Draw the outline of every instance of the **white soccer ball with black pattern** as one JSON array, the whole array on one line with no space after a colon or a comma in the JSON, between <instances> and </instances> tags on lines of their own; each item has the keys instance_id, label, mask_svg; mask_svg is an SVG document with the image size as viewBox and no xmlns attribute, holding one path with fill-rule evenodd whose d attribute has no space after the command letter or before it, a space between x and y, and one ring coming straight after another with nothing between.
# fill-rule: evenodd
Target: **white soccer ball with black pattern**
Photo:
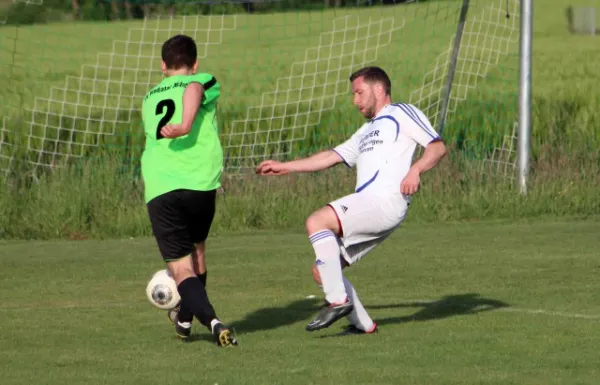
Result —
<instances>
[{"instance_id":1,"label":"white soccer ball with black pattern","mask_svg":"<svg viewBox=\"0 0 600 385\"><path fill-rule=\"evenodd\" d=\"M167 268L156 272L149 281L146 288L146 295L151 304L160 309L165 310L170 310L176 307L180 301L180 296L178 292L176 283Z\"/></svg>"}]
</instances>

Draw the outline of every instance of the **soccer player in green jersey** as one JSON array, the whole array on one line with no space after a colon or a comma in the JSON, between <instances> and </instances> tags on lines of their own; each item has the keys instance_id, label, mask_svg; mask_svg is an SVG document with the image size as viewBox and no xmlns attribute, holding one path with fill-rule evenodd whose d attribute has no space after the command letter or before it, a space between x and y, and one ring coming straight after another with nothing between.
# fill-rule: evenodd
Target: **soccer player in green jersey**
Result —
<instances>
[{"instance_id":1,"label":"soccer player in green jersey","mask_svg":"<svg viewBox=\"0 0 600 385\"><path fill-rule=\"evenodd\" d=\"M206 281L205 244L215 213L216 191L219 187L223 164L223 155L218 133L216 108L220 93L220 83L210 74L197 72L197 48L193 39L184 35L176 35L162 45L162 68L165 78L147 93L143 99L142 114L146 143L141 162L145 190L144 195L153 232L161 254L177 284L181 300L178 307L169 312L169 318L174 322L177 335L186 340L190 335L193 317L210 330L219 346L237 345L237 341L226 325L219 321L205 289Z\"/></svg>"}]
</instances>

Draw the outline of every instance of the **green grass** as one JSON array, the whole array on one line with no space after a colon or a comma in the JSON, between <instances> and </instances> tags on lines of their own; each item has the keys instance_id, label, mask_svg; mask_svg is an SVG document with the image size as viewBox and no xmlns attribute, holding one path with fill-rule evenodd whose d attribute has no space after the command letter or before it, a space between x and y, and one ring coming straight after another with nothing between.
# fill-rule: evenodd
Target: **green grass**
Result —
<instances>
[{"instance_id":1,"label":"green grass","mask_svg":"<svg viewBox=\"0 0 600 385\"><path fill-rule=\"evenodd\" d=\"M534 49L533 160L529 194L522 198L502 171L478 161L502 142L516 116L516 45L451 114L445 134L452 151L438 168L426 174L403 227L359 264L345 272L381 329L377 335L333 338L345 321L312 335L303 330L318 309L320 292L311 279L312 248L302 231L303 221L313 210L353 189L355 173L342 167L319 174L266 179L250 175L224 178L225 195L219 195L217 214L208 245L209 293L220 316L235 327L241 347L222 351L208 341L206 332L196 324L194 341L186 345L177 341L164 313L149 306L143 288L153 272L164 267L152 238L136 169L142 143L137 108L146 83L159 79L146 71L158 63L100 56L100 64L112 66L108 90L101 82L73 81L80 76L105 79L110 73L81 66L96 63L98 52L112 52L114 40L126 40L130 29L142 27L140 22L90 23L86 22L0 28L0 87L2 140L15 145L19 162L35 159L26 149L30 108L38 109L32 134L74 141L73 152L86 155L84 162L36 176L27 164L16 162L14 172L0 186L0 294L0 321L5 331L0 338L0 384L175 384L503 384L595 384L600 376L598 355L600 307L597 255L600 178L598 38L569 35L563 13L568 1L550 0L535 3ZM391 69L397 100L407 100L448 43L457 1L431 2L417 6L270 15L239 16L236 30L213 35L203 64L226 86L220 113L226 146L240 144L242 136L229 139L236 119L244 119L247 107L260 103L261 93L274 90L276 78L289 74L291 64L318 42L318 34L331 28L333 17L349 14L400 19L406 14L410 22L379 55L378 64ZM322 115L320 125L292 147L294 157L339 141L361 122L346 96L339 97L334 111ZM69 132L44 131L45 125L89 130L72 138ZM44 102L53 87L63 87L69 75L71 92L54 91L54 103ZM32 139L31 148L50 152L52 142ZM13 147L0 146L0 169L4 167ZM144 36L144 40L162 41L169 31ZM101 127L95 120L117 119L123 122ZM203 30L203 22L184 27L184 31ZM147 53L146 48L133 44L128 52ZM115 130L116 135L97 137L99 130ZM72 90L95 91L96 99ZM472 0L474 16L483 2ZM139 39L142 32L134 30L131 40ZM126 84L137 78L141 88ZM81 145L100 142L100 149ZM116 44L116 52L125 52L125 46ZM124 65L138 70L120 71Z\"/></svg>"},{"instance_id":2,"label":"green grass","mask_svg":"<svg viewBox=\"0 0 600 385\"><path fill-rule=\"evenodd\" d=\"M117 172L120 158L91 160L84 167L59 170L35 182L0 186L0 238L9 239L95 238L100 239L128 236L150 236L151 232L142 192L143 183L130 171ZM414 196L409 215L410 221L423 223L455 221L475 221L489 219L509 219L517 222L527 218L572 216L585 217L600 213L600 203L598 199L600 168L598 158L577 159L570 154L564 154L559 157L535 164L536 173L531 178L531 189L526 197L520 196L516 188L493 168L474 168L471 161L445 159L436 170L423 175L420 192ZM355 180L354 171L341 166L323 173L269 178L251 175L237 178L224 178L224 194L218 195L217 208L219 214L215 220L214 231L222 231L301 229L310 213L327 203L353 191ZM561 179L556 179L557 171L562 172Z\"/></svg>"},{"instance_id":3,"label":"green grass","mask_svg":"<svg viewBox=\"0 0 600 385\"><path fill-rule=\"evenodd\" d=\"M280 231L213 235L208 242L208 292L220 316L236 328L240 349L220 350L207 340L207 333L195 323L195 341L185 344L177 341L164 313L151 307L144 295L145 284L154 271L163 267L153 239L125 238L108 241L59 241L37 242L7 241L0 243L0 292L4 293L0 317L5 332L0 337L0 369L4 385L29 383L58 384L108 384L155 383L203 384L412 384L595 384L600 373L598 356L600 309L596 246L600 223L597 218L588 220L536 221L518 224L502 222L419 225L410 221L386 242L346 273L381 330L377 335L325 338L334 336L347 321L343 320L322 332L306 333L303 328L318 311L320 292L311 279L312 249L305 235Z\"/></svg>"},{"instance_id":4,"label":"green grass","mask_svg":"<svg viewBox=\"0 0 600 385\"><path fill-rule=\"evenodd\" d=\"M246 166L287 151L294 158L340 143L364 121L351 105L344 73L340 72L340 82L327 88L315 87L324 81L323 75L285 82L276 79L303 72L296 63L315 57L321 34L332 30L336 18L347 16L393 20L397 29L390 35L383 34L375 63L387 69L394 81L394 100L407 101L429 75L452 38L460 2L452 0L405 6L337 9L324 11L228 16L221 18L189 18L184 21L163 21L77 22L0 28L0 71L3 124L0 149L0 169L6 169L12 156L11 173L0 188L0 238L99 238L150 235L137 171L144 137L138 116L142 95L161 78L157 72L159 44L175 31L194 33L199 43L200 67L214 73L224 86L219 113L228 166L236 166L236 157L246 157ZM489 164L495 149L510 144L509 136L517 115L518 46L515 34L497 64L486 71L470 62L459 64L454 88L455 96L465 99L452 106L443 135L452 152L438 169L428 172L410 215L419 222L600 214L597 197L600 184L600 116L597 107L600 103L597 38L569 34L564 10L570 3L560 0L534 4L532 172L528 197L519 197L509 171ZM310 211L354 189L354 172L340 168L317 176L286 177L275 181L248 175L238 178L225 174L226 198L219 201L223 216L214 226L219 230L299 228ZM283 111L248 108L276 101L269 92L300 86L303 92L283 93L289 111L314 111L316 99L334 108L321 114L298 115L298 119L269 118ZM466 34L462 43L469 57L483 58L499 41ZM52 153L79 155L70 167L32 170L30 162L61 165L65 158ZM346 55L343 60L332 60L329 69L345 65L347 73L360 65L362 55ZM486 16L488 2L471 1L470 20ZM348 53L354 46L352 42L321 55ZM357 48L375 47L377 39L358 40ZM515 161L515 146L509 156L501 155L500 160ZM244 125L248 110L250 117L265 119ZM499 25L515 22L500 13ZM476 79L465 74L484 72L487 76ZM497 30L495 36L508 38L508 33ZM464 84L477 84L466 94ZM308 125L305 138L303 129L290 127ZM322 65L303 71L325 70ZM370 36L362 29L357 37ZM154 55L157 60L139 58ZM344 41L338 33L334 41Z\"/></svg>"}]
</instances>

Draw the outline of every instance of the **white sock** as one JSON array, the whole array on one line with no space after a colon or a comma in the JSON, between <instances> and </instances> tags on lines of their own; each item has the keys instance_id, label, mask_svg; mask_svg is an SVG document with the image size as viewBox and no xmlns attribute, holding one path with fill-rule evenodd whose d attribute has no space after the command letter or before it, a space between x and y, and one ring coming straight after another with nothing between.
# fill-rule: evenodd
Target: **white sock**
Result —
<instances>
[{"instance_id":1,"label":"white sock","mask_svg":"<svg viewBox=\"0 0 600 385\"><path fill-rule=\"evenodd\" d=\"M316 255L316 263L321 279L323 291L328 302L337 304L345 302L347 297L344 286L340 258L340 251L336 236L331 230L321 230L309 236L310 240Z\"/></svg>"},{"instance_id":2,"label":"white sock","mask_svg":"<svg viewBox=\"0 0 600 385\"><path fill-rule=\"evenodd\" d=\"M370 331L373 329L374 323L370 317L360 301L356 292L353 286L347 278L343 276L343 280L346 292L354 304L354 308L352 312L346 317L352 325L365 331Z\"/></svg>"},{"instance_id":3,"label":"white sock","mask_svg":"<svg viewBox=\"0 0 600 385\"><path fill-rule=\"evenodd\" d=\"M214 326L219 323L221 322L216 318L212 320L210 326L211 324L211 332L214 332Z\"/></svg>"},{"instance_id":4,"label":"white sock","mask_svg":"<svg viewBox=\"0 0 600 385\"><path fill-rule=\"evenodd\" d=\"M177 321L177 322L181 327L186 328L186 329L191 327L191 322L183 322Z\"/></svg>"}]
</instances>

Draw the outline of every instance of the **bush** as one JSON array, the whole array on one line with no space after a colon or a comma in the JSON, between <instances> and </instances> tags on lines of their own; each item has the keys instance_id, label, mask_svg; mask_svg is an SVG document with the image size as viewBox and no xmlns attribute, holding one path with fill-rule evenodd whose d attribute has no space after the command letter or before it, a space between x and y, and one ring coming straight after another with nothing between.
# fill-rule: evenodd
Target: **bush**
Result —
<instances>
[{"instance_id":1,"label":"bush","mask_svg":"<svg viewBox=\"0 0 600 385\"><path fill-rule=\"evenodd\" d=\"M46 6L30 5L19 2L11 4L6 10L2 12L1 20L6 20L6 24L17 25L38 24L47 22L49 18L49 13L50 9Z\"/></svg>"}]
</instances>

